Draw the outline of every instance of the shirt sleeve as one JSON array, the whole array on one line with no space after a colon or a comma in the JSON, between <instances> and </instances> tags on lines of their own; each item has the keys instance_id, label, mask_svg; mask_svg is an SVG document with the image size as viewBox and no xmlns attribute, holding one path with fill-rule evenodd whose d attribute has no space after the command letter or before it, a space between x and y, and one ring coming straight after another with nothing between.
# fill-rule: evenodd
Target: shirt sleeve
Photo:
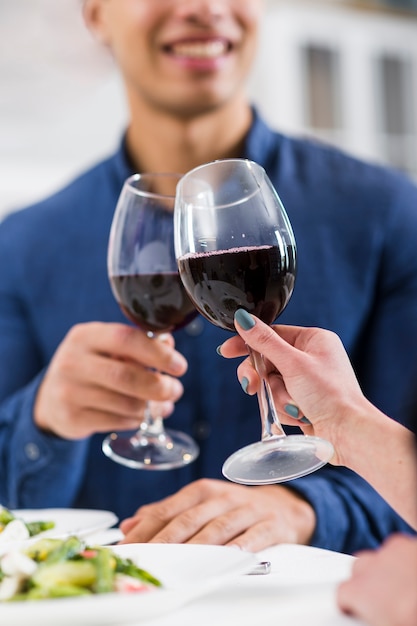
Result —
<instances>
[{"instance_id":1,"label":"shirt sleeve","mask_svg":"<svg viewBox=\"0 0 417 626\"><path fill-rule=\"evenodd\" d=\"M329 465L315 473L287 484L290 489L292 489L310 503L316 514L316 527L311 542L313 546L351 554L363 549L368 549L376 547L392 532L405 532L413 534L414 532L387 504L372 487L356 474L348 469Z\"/></svg>"},{"instance_id":2,"label":"shirt sleeve","mask_svg":"<svg viewBox=\"0 0 417 626\"><path fill-rule=\"evenodd\" d=\"M39 431L33 419L33 409L35 398L47 364L44 352L37 341L37 335L29 310L31 302L38 303L35 289L43 289L47 274L44 268L37 266L41 258L37 244L29 246L27 233L34 229L17 215L4 219L0 226L0 352L1 360L0 385L0 502L11 508L32 508L50 506L69 506L74 500L74 495L78 491L84 468L88 441L66 441ZM32 301L26 299L28 293L32 293Z\"/></svg>"},{"instance_id":3,"label":"shirt sleeve","mask_svg":"<svg viewBox=\"0 0 417 626\"><path fill-rule=\"evenodd\" d=\"M378 280L374 288L373 304L361 333L355 353L350 355L362 388L368 399L386 414L407 426L410 426L411 412L410 399L414 396L417 380L417 257L416 249L417 237L417 187L410 181L401 179L401 184L393 184L390 190L391 196L390 206L383 230L383 242L378 273Z\"/></svg>"},{"instance_id":4,"label":"shirt sleeve","mask_svg":"<svg viewBox=\"0 0 417 626\"><path fill-rule=\"evenodd\" d=\"M3 478L0 482L0 502L11 508L38 508L48 506L68 507L72 505L82 480L88 444L87 440L69 441L44 433L37 428L33 421L33 403L42 375L38 375L29 385L0 404L0 446L1 474Z\"/></svg>"}]
</instances>

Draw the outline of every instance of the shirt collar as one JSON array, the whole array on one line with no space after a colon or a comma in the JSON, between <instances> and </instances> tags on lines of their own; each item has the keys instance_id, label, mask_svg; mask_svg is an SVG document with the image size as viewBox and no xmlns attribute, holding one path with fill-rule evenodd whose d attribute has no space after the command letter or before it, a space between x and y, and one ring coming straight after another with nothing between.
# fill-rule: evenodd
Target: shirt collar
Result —
<instances>
[{"instance_id":1,"label":"shirt collar","mask_svg":"<svg viewBox=\"0 0 417 626\"><path fill-rule=\"evenodd\" d=\"M253 119L252 124L245 141L244 152L244 158L247 158L258 163L267 169L271 158L276 158L277 138L280 139L280 135L271 132L271 130L265 122L260 116L256 108L252 106L252 113Z\"/></svg>"},{"instance_id":2,"label":"shirt collar","mask_svg":"<svg viewBox=\"0 0 417 626\"><path fill-rule=\"evenodd\" d=\"M270 128L260 116L256 108L252 106L252 124L246 137L242 156L258 163L267 169L272 156L276 158L277 136L279 140L281 136L276 133L272 133ZM128 153L126 143L126 134L124 134L121 140L118 151L114 154L114 163L116 171L121 180L123 181L136 172Z\"/></svg>"},{"instance_id":3,"label":"shirt collar","mask_svg":"<svg viewBox=\"0 0 417 626\"><path fill-rule=\"evenodd\" d=\"M127 150L126 139L126 132L122 138L118 149L114 155L114 166L118 177L124 182L127 178L136 173L136 171L132 163Z\"/></svg>"}]
</instances>

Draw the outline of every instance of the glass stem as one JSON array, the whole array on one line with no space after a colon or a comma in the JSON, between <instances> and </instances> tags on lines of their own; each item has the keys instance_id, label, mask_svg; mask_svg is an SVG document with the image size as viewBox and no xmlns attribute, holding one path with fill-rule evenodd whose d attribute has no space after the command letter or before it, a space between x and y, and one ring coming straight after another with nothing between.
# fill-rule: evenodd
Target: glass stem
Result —
<instances>
[{"instance_id":1,"label":"glass stem","mask_svg":"<svg viewBox=\"0 0 417 626\"><path fill-rule=\"evenodd\" d=\"M140 435L146 436L159 439L161 441L165 441L167 438L165 431L163 420L161 417L153 417L150 407L150 403L151 402L147 401L144 414L144 418L140 426L139 431ZM152 332L153 331L149 331L145 334L150 338L154 340L158 339L158 335Z\"/></svg>"},{"instance_id":2,"label":"glass stem","mask_svg":"<svg viewBox=\"0 0 417 626\"><path fill-rule=\"evenodd\" d=\"M261 380L261 387L257 394L261 418L262 430L261 440L266 440L273 436L286 436L278 417L267 375L267 372L263 355L253 350L247 346L251 361Z\"/></svg>"},{"instance_id":3,"label":"glass stem","mask_svg":"<svg viewBox=\"0 0 417 626\"><path fill-rule=\"evenodd\" d=\"M162 418L158 417L154 418L151 413L150 406L149 402L148 402L145 409L144 418L140 426L140 429L143 434L147 433L154 436L158 436L164 433L164 427Z\"/></svg>"},{"instance_id":4,"label":"glass stem","mask_svg":"<svg viewBox=\"0 0 417 626\"><path fill-rule=\"evenodd\" d=\"M166 433L163 422L163 418L159 417L154 418L151 413L149 401L147 403L144 414L144 418L135 434L131 437L131 442L134 447L146 447L150 445L162 445L167 448L172 447L172 440Z\"/></svg>"}]
</instances>

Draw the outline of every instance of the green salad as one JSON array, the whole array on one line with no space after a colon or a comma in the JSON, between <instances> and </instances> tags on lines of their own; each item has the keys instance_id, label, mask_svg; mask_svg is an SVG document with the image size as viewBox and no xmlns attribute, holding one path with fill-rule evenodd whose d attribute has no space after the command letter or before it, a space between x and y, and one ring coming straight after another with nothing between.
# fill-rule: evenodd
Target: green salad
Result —
<instances>
[{"instance_id":1,"label":"green salad","mask_svg":"<svg viewBox=\"0 0 417 626\"><path fill-rule=\"evenodd\" d=\"M19 518L18 518L8 509L0 504L0 539L9 540L21 540L38 535L40 533L54 528L55 524L53 521L41 521L25 522Z\"/></svg>"},{"instance_id":2,"label":"green salad","mask_svg":"<svg viewBox=\"0 0 417 626\"><path fill-rule=\"evenodd\" d=\"M140 592L162 587L161 582L148 572L136 566L132 560L120 557L110 549L105 547L86 546L82 540L74 536L65 540L53 539L40 539L23 550L9 552L0 558L0 601L16 601L91 595L112 592Z\"/></svg>"}]
</instances>

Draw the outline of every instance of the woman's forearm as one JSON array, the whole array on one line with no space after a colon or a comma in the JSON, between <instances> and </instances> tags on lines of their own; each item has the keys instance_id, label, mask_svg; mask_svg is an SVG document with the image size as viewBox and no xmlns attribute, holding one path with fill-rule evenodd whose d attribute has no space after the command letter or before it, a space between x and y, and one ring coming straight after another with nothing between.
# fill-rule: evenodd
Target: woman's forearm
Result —
<instances>
[{"instance_id":1,"label":"woman's forearm","mask_svg":"<svg viewBox=\"0 0 417 626\"><path fill-rule=\"evenodd\" d=\"M395 421L390 419L370 403L365 401L364 405L356 409L353 416L353 411L345 418L346 428L343 433L343 450L341 455L344 464L367 480L380 494L413 528L417 530L417 458L415 450L415 439L413 433Z\"/></svg>"}]
</instances>

